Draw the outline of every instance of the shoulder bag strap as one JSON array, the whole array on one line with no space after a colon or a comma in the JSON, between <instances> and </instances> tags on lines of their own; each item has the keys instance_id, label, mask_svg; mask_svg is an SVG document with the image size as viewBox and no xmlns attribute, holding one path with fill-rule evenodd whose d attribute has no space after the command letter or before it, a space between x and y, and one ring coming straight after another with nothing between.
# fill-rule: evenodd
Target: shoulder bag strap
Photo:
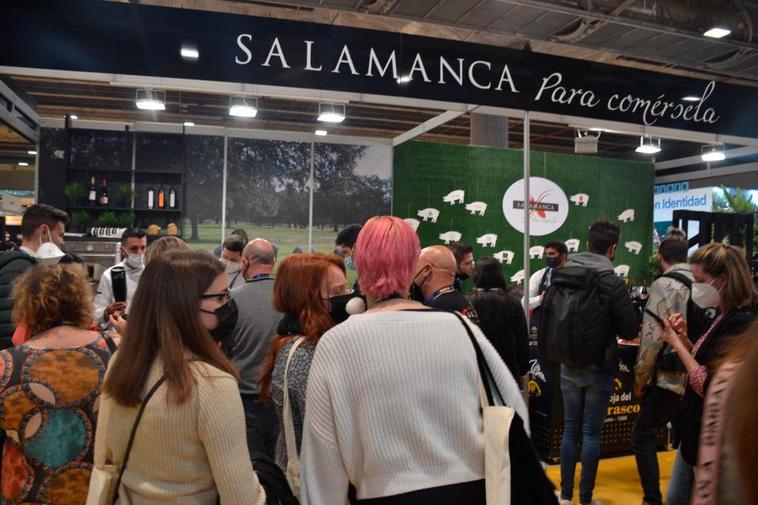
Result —
<instances>
[{"instance_id":1,"label":"shoulder bag strap","mask_svg":"<svg viewBox=\"0 0 758 505\"><path fill-rule=\"evenodd\" d=\"M105 330L101 330L100 332L101 336L104 340L112 356L118 349L118 346L113 339L109 336Z\"/></svg>"},{"instance_id":2,"label":"shoulder bag strap","mask_svg":"<svg viewBox=\"0 0 758 505\"><path fill-rule=\"evenodd\" d=\"M486 399L488 405L495 405L493 395L493 391L496 393L501 405L506 405L494 379L492 372L487 364L480 347L468 323L464 320L462 316L456 312L452 312L464 327L473 345L476 355L481 385L484 390Z\"/></svg>"},{"instance_id":3,"label":"shoulder bag strap","mask_svg":"<svg viewBox=\"0 0 758 505\"><path fill-rule=\"evenodd\" d=\"M290 398L288 386L288 374L290 362L297 348L305 341L305 337L300 337L294 342L289 351L284 371L283 402L283 421L285 432L285 441L288 461L295 461L298 457L295 431L294 426L294 422L291 411L290 402Z\"/></svg>"},{"instance_id":4,"label":"shoulder bag strap","mask_svg":"<svg viewBox=\"0 0 758 505\"><path fill-rule=\"evenodd\" d=\"M123 461L113 490L113 494L110 503L113 505L116 503L123 474L127 466L135 435L146 405L157 390L165 381L165 377L161 377L148 392L141 404L136 418L131 431Z\"/></svg>"}]
</instances>

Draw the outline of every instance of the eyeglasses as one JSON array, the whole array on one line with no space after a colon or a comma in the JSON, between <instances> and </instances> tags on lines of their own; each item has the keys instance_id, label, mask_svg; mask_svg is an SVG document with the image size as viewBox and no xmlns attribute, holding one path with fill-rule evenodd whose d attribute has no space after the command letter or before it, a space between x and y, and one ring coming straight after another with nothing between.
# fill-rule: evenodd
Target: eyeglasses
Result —
<instances>
[{"instance_id":1,"label":"eyeglasses","mask_svg":"<svg viewBox=\"0 0 758 505\"><path fill-rule=\"evenodd\" d=\"M225 303L229 300L231 296L230 291L227 290L219 293L205 293L201 295L201 299L215 299L221 303Z\"/></svg>"}]
</instances>

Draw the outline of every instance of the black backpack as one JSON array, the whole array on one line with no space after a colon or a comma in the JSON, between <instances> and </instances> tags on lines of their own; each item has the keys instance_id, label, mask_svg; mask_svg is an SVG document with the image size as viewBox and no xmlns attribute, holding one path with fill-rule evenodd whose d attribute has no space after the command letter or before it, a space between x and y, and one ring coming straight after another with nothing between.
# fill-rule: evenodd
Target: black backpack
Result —
<instances>
[{"instance_id":1,"label":"black backpack","mask_svg":"<svg viewBox=\"0 0 758 505\"><path fill-rule=\"evenodd\" d=\"M264 454L260 453L252 453L251 458L252 464L259 480L266 493L266 505L299 505L299 502L292 492L288 482L282 470L271 458Z\"/></svg>"},{"instance_id":2,"label":"black backpack","mask_svg":"<svg viewBox=\"0 0 758 505\"><path fill-rule=\"evenodd\" d=\"M543 356L549 360L574 368L581 368L593 365L602 365L605 360L606 349L608 348L610 323L606 302L600 292L598 279L607 275L616 275L613 271L598 271L583 267L566 267L554 272L551 281L551 285L545 294L541 307L541 313L538 334L538 347Z\"/></svg>"}]
</instances>

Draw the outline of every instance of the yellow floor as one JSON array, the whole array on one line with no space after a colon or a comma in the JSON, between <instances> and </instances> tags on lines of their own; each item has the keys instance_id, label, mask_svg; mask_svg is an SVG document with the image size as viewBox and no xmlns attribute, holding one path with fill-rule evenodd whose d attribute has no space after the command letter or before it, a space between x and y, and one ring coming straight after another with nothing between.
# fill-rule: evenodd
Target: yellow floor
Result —
<instances>
[{"instance_id":1,"label":"yellow floor","mask_svg":"<svg viewBox=\"0 0 758 505\"><path fill-rule=\"evenodd\" d=\"M633 456L605 459L600 460L599 467L593 499L602 501L604 505L638 505L642 503L642 494L636 464ZM657 453L660 467L661 489L664 499L676 453L675 451ZM558 489L560 484L560 468L557 464L547 467L547 474ZM577 465L575 478L574 503L578 503L578 483L581 465Z\"/></svg>"}]
</instances>

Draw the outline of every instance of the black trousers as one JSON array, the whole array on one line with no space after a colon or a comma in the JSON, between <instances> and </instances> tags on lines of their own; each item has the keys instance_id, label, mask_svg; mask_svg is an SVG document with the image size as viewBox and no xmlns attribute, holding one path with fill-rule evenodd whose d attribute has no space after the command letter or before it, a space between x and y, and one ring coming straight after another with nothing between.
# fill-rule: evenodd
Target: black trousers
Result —
<instances>
[{"instance_id":1,"label":"black trousers","mask_svg":"<svg viewBox=\"0 0 758 505\"><path fill-rule=\"evenodd\" d=\"M655 439L659 430L669 422L676 422L681 412L683 405L682 396L656 386L648 386L645 391L641 400L641 408L633 429L632 438L632 446L644 495L644 500L651 505L662 505L662 498L660 487L660 478Z\"/></svg>"},{"instance_id":2,"label":"black trousers","mask_svg":"<svg viewBox=\"0 0 758 505\"><path fill-rule=\"evenodd\" d=\"M475 481L420 490L393 496L361 500L357 500L355 496L355 489L351 485L348 495L351 505L486 505L485 480Z\"/></svg>"},{"instance_id":3,"label":"black trousers","mask_svg":"<svg viewBox=\"0 0 758 505\"><path fill-rule=\"evenodd\" d=\"M257 395L241 395L245 415L248 446L250 453L261 453L273 459L278 435L279 427L277 415L273 405L268 405L260 402Z\"/></svg>"}]
</instances>

